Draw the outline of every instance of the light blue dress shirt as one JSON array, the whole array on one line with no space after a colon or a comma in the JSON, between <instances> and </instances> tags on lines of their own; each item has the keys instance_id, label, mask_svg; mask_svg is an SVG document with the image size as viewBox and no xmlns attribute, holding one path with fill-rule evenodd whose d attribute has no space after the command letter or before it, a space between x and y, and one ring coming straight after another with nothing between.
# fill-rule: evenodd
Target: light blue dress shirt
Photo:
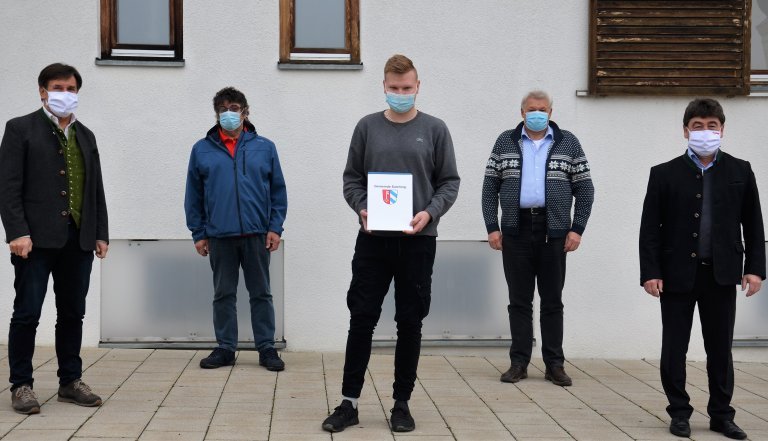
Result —
<instances>
[{"instance_id":1,"label":"light blue dress shirt","mask_svg":"<svg viewBox=\"0 0 768 441\"><path fill-rule=\"evenodd\" d=\"M551 127L548 127L545 137L538 141L534 141L530 139L526 131L525 127L523 127L522 136L523 151L522 170L522 177L520 197L520 208L546 207L545 193L546 167L549 150L553 142L553 131Z\"/></svg>"},{"instance_id":2,"label":"light blue dress shirt","mask_svg":"<svg viewBox=\"0 0 768 441\"><path fill-rule=\"evenodd\" d=\"M688 155L696 165L702 172L707 170L713 166L714 166L717 158L717 154L719 153L719 149L715 152L714 156L713 161L709 163L706 167L702 164L698 156L692 151L690 147L687 147L687 153Z\"/></svg>"}]
</instances>

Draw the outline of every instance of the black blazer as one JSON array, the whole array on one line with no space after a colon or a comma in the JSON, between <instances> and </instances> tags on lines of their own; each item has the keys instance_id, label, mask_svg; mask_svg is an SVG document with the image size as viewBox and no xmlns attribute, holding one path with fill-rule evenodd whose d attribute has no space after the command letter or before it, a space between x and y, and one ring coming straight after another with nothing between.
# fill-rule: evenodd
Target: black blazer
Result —
<instances>
[{"instance_id":1,"label":"black blazer","mask_svg":"<svg viewBox=\"0 0 768 441\"><path fill-rule=\"evenodd\" d=\"M35 248L63 248L68 238L69 204L67 195L68 181L65 174L66 161L58 139L42 108L36 112L9 120L0 145L0 214L6 235L6 242L29 234ZM80 247L84 250L94 250L96 240L109 241L107 213L99 155L94 134L79 121L75 121L76 137L83 155L85 170L85 178L80 231Z\"/></svg>"},{"instance_id":2,"label":"black blazer","mask_svg":"<svg viewBox=\"0 0 768 441\"><path fill-rule=\"evenodd\" d=\"M703 197L703 181L701 171L685 153L666 163L655 166L651 170L642 216L639 245L640 255L641 284L649 279L663 279L665 291L686 292L692 290L696 273L698 245L697 241ZM740 284L743 274L752 274L766 279L765 240L761 210L755 177L748 162L720 152L714 166L704 173L712 173L712 263L716 282L721 285Z\"/></svg>"}]
</instances>

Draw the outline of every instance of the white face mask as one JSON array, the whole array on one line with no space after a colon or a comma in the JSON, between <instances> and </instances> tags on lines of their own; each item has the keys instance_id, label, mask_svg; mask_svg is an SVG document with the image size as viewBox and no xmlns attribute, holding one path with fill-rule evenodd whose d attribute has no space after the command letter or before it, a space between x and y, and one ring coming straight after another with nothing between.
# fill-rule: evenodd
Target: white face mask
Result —
<instances>
[{"instance_id":1,"label":"white face mask","mask_svg":"<svg viewBox=\"0 0 768 441\"><path fill-rule=\"evenodd\" d=\"M48 97L47 101L48 107L52 114L58 117L67 117L73 113L77 109L78 103L78 94L70 92L47 91Z\"/></svg>"},{"instance_id":2,"label":"white face mask","mask_svg":"<svg viewBox=\"0 0 768 441\"><path fill-rule=\"evenodd\" d=\"M708 157L714 155L721 145L721 131L707 130L689 131L688 147L698 156L701 157Z\"/></svg>"}]
</instances>

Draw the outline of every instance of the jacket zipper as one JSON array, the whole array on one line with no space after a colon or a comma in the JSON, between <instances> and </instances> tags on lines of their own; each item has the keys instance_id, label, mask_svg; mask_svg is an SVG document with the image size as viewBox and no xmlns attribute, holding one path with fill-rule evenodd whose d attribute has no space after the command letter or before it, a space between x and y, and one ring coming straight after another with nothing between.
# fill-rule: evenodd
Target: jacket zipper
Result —
<instances>
[{"instance_id":1,"label":"jacket zipper","mask_svg":"<svg viewBox=\"0 0 768 441\"><path fill-rule=\"evenodd\" d=\"M233 168L235 183L235 189L237 205L237 209L238 219L240 227L240 234L243 235L244 231L242 219L240 202L239 187L239 183L237 169L237 150L236 148L234 157L232 157L233 164ZM223 151L223 152L229 156L229 152L227 148L220 143L220 142L213 139L213 142L219 146Z\"/></svg>"},{"instance_id":2,"label":"jacket zipper","mask_svg":"<svg viewBox=\"0 0 768 441\"><path fill-rule=\"evenodd\" d=\"M237 170L237 166L236 155L233 159L233 168L235 180L235 189L237 205L238 218L240 227L240 232L243 236L244 231L241 213L238 176Z\"/></svg>"},{"instance_id":3,"label":"jacket zipper","mask_svg":"<svg viewBox=\"0 0 768 441\"><path fill-rule=\"evenodd\" d=\"M558 141L554 137L554 132L553 135L552 143L550 146L545 165L545 205L546 207L547 195L547 181L548 165L551 159L551 156L556 146ZM547 221L547 227L545 235L545 243L548 243L548 232L549 230ZM549 212L547 209L547 217L549 217Z\"/></svg>"}]
</instances>

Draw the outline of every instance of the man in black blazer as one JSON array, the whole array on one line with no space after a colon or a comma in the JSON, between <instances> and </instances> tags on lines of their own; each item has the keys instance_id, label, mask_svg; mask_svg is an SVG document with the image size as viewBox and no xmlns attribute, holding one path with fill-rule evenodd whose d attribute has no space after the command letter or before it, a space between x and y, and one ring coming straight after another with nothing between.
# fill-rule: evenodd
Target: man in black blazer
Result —
<instances>
[{"instance_id":1,"label":"man in black blazer","mask_svg":"<svg viewBox=\"0 0 768 441\"><path fill-rule=\"evenodd\" d=\"M670 404L666 409L671 418L670 432L678 436L690 437L689 419L693 411L686 390L686 358L695 305L698 306L707 359L710 398L707 408L710 419L710 429L733 439L744 439L748 436L733 422L735 411L730 405L734 387L734 376L731 349L735 317L737 283L748 297L758 292L766 276L765 241L762 216L755 177L748 162L724 153L720 148L725 119L721 105L713 99L696 99L689 104L684 115L684 137L689 140L686 154L651 169L643 210L639 241L641 282L646 292L660 298L663 328L662 352L660 366L662 384Z\"/></svg>"},{"instance_id":2,"label":"man in black blazer","mask_svg":"<svg viewBox=\"0 0 768 441\"><path fill-rule=\"evenodd\" d=\"M102 400L81 380L82 361L79 355L82 337L82 324L94 255L104 259L108 249L108 233L107 212L99 156L94 134L74 116L82 81L80 74L72 66L56 63L43 68L38 78L39 92L43 107L34 112L8 121L0 146L0 213L15 270L15 300L8 341L12 406L18 413L29 414L40 412L40 405L33 391L33 357L36 331L50 275L53 275L57 312L55 344L59 368L57 372L59 379L58 401L70 402L83 406L99 406Z\"/></svg>"}]
</instances>

